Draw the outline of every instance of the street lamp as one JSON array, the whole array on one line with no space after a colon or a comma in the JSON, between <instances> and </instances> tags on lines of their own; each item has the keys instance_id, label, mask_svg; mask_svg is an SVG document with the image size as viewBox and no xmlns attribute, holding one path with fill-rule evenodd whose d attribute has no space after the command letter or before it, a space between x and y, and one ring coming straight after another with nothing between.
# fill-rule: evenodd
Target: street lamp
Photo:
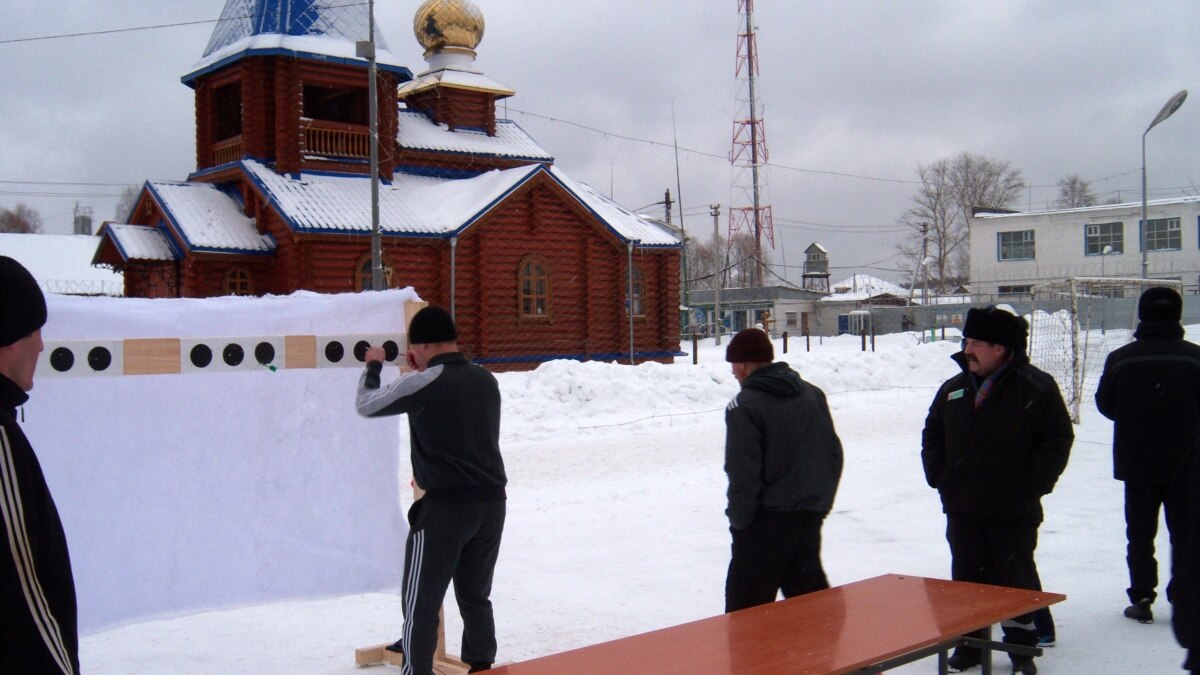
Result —
<instances>
[{"instance_id":1,"label":"street lamp","mask_svg":"<svg viewBox=\"0 0 1200 675\"><path fill-rule=\"evenodd\" d=\"M1142 135L1142 214L1140 232L1142 278L1148 278L1148 262L1146 246L1147 208L1146 146L1146 136L1151 129L1168 118L1178 110L1187 98L1187 90L1182 90L1169 99Z\"/></svg>"}]
</instances>

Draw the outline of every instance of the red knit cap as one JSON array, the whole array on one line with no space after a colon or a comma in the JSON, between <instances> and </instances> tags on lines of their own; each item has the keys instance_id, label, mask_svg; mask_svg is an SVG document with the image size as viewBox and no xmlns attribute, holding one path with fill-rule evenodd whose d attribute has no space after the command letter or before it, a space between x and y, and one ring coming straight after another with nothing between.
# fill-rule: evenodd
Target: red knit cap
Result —
<instances>
[{"instance_id":1,"label":"red knit cap","mask_svg":"<svg viewBox=\"0 0 1200 675\"><path fill-rule=\"evenodd\" d=\"M758 328L749 328L739 332L732 338L727 347L725 360L732 363L742 363L746 362L759 363L768 363L774 361L774 354L773 345L766 333Z\"/></svg>"}]
</instances>

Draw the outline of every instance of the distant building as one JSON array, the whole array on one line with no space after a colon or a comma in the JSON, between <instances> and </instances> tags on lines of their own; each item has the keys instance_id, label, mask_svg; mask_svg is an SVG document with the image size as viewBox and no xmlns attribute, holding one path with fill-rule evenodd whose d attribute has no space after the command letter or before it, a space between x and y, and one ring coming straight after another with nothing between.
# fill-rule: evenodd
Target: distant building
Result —
<instances>
[{"instance_id":1,"label":"distant building","mask_svg":"<svg viewBox=\"0 0 1200 675\"><path fill-rule=\"evenodd\" d=\"M970 220L970 289L977 295L1024 295L1037 285L1074 277L1142 277L1142 250L1140 244L1141 202L1029 213L976 213ZM1196 293L1200 279L1200 196L1150 201L1147 205L1146 253L1149 277L1182 281L1185 291Z\"/></svg>"},{"instance_id":2,"label":"distant building","mask_svg":"<svg viewBox=\"0 0 1200 675\"><path fill-rule=\"evenodd\" d=\"M417 11L413 26L429 68L415 76L393 57L377 34L379 149L379 215L387 286L412 286L425 301L451 308L459 323L461 343L477 360L500 367L524 367L551 358L669 360L678 353L680 240L671 230L635 214L556 168L552 157L512 121L496 118L496 101L514 93L474 68L475 49L483 35L483 16L470 0L427 0ZM372 220L370 199L368 63L356 55L356 41L367 33L367 4L317 0L229 0L201 60L182 80L195 91L197 171L184 182L146 182L127 223L104 223L94 262L125 272L126 295L142 297L200 297L227 294L284 294L299 290L340 292L370 289Z\"/></svg>"},{"instance_id":3,"label":"distant building","mask_svg":"<svg viewBox=\"0 0 1200 675\"><path fill-rule=\"evenodd\" d=\"M830 293L830 276L828 254L827 250L819 244L814 242L805 251L805 260L802 278L804 289L820 292Z\"/></svg>"}]
</instances>

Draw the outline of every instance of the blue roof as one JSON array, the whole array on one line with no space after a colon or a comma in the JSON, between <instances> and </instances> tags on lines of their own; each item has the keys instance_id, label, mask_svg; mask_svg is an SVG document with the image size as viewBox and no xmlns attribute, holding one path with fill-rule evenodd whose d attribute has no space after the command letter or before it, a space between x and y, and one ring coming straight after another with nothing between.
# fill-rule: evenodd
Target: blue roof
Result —
<instances>
[{"instance_id":1,"label":"blue roof","mask_svg":"<svg viewBox=\"0 0 1200 675\"><path fill-rule=\"evenodd\" d=\"M201 59L182 80L189 84L201 76L251 54L279 54L365 66L367 61L356 56L354 43L368 39L369 21L369 5L365 2L347 2L343 0L228 0ZM403 80L411 79L411 72L392 55L376 22L375 31L376 59L378 68L401 74Z\"/></svg>"}]
</instances>

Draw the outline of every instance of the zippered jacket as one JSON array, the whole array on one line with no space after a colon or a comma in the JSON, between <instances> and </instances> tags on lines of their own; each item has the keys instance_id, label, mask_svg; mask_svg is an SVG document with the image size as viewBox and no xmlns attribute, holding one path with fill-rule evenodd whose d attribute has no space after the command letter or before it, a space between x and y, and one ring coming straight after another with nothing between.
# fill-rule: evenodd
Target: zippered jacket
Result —
<instances>
[{"instance_id":1,"label":"zippered jacket","mask_svg":"<svg viewBox=\"0 0 1200 675\"><path fill-rule=\"evenodd\" d=\"M1136 341L1109 353L1095 397L1097 407L1104 416L1114 421L1113 455L1114 476L1117 480L1166 484L1174 477L1184 456L1200 436L1200 345L1183 340L1184 330L1178 322L1143 321L1135 334Z\"/></svg>"},{"instance_id":2,"label":"zippered jacket","mask_svg":"<svg viewBox=\"0 0 1200 675\"><path fill-rule=\"evenodd\" d=\"M380 381L381 362L367 364L359 383L356 404L359 414L368 417L408 414L412 467L417 485L426 491L426 497L439 501L497 501L505 499L506 473L499 447L501 398L498 384L493 374L468 360L459 351L433 357L424 371L405 373L383 388Z\"/></svg>"},{"instance_id":3,"label":"zippered jacket","mask_svg":"<svg viewBox=\"0 0 1200 675\"><path fill-rule=\"evenodd\" d=\"M1023 354L1014 355L1009 367L995 383L978 410L975 406L975 388L962 351L952 357L964 371L943 383L929 409L923 433L921 455L927 483L939 491L945 514L964 513L1040 524L1043 518L1041 497L1051 492L1066 466L1074 437L1071 420L1057 385L1051 376L1031 365Z\"/></svg>"},{"instance_id":4,"label":"zippered jacket","mask_svg":"<svg viewBox=\"0 0 1200 675\"><path fill-rule=\"evenodd\" d=\"M5 535L0 544L0 673L25 674L75 674L79 672L76 595L66 539L59 515L34 451L16 421L16 408L28 400L27 394L5 376L0 375L0 513Z\"/></svg>"},{"instance_id":5,"label":"zippered jacket","mask_svg":"<svg viewBox=\"0 0 1200 675\"><path fill-rule=\"evenodd\" d=\"M826 514L831 510L843 467L843 448L835 430L824 393L817 387L805 381L784 362L776 362L753 371L741 384L741 389L725 409L726 431L725 470L729 478L727 515L733 528L741 530L750 527L759 511L787 512L806 511Z\"/></svg>"}]
</instances>

